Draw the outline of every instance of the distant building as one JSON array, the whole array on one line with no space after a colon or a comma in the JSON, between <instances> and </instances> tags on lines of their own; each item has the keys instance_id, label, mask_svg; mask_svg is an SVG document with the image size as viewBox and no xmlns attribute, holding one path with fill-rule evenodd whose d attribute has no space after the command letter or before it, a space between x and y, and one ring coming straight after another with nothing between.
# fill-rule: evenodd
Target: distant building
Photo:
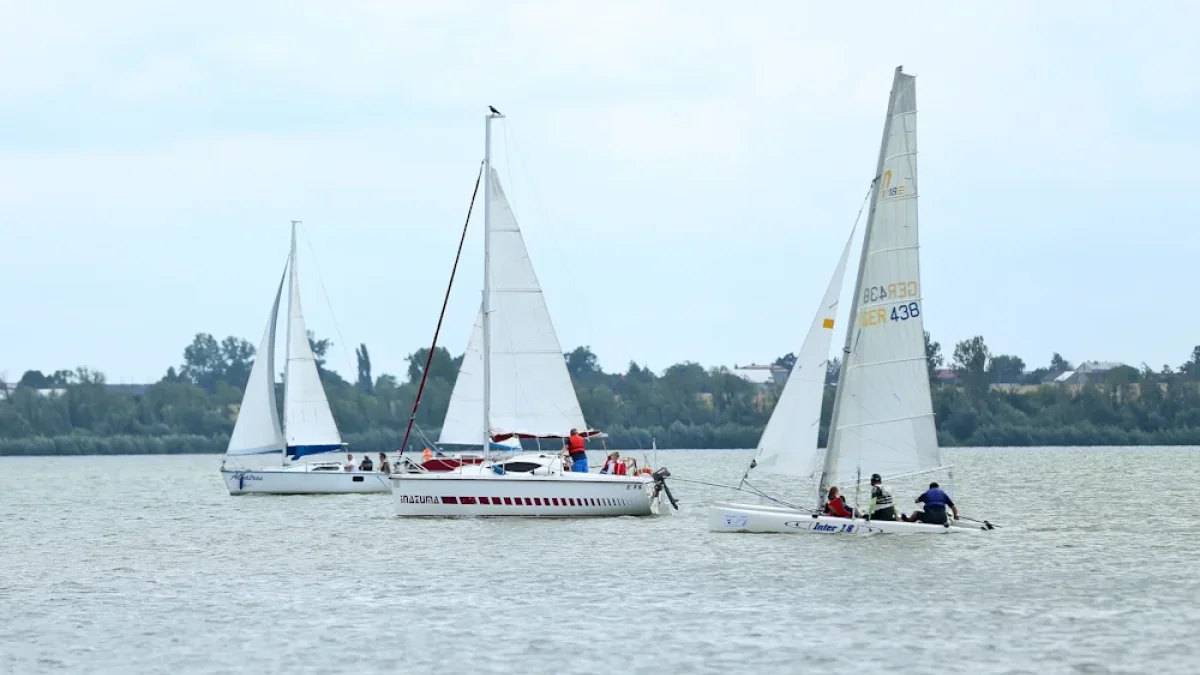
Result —
<instances>
[{"instance_id":1,"label":"distant building","mask_svg":"<svg viewBox=\"0 0 1200 675\"><path fill-rule=\"evenodd\" d=\"M1055 377L1053 383L1057 385L1085 385L1103 382L1109 372L1126 364L1114 362L1089 361L1081 364L1074 370L1067 371Z\"/></svg>"},{"instance_id":2,"label":"distant building","mask_svg":"<svg viewBox=\"0 0 1200 675\"><path fill-rule=\"evenodd\" d=\"M734 366L734 370L743 378L762 387L770 384L781 386L785 384L789 375L789 371L781 366L775 365L762 365L753 363L746 366Z\"/></svg>"},{"instance_id":3,"label":"distant building","mask_svg":"<svg viewBox=\"0 0 1200 675\"><path fill-rule=\"evenodd\" d=\"M961 381L957 373L954 369L946 368L936 370L934 378L941 386L957 386L961 385Z\"/></svg>"}]
</instances>

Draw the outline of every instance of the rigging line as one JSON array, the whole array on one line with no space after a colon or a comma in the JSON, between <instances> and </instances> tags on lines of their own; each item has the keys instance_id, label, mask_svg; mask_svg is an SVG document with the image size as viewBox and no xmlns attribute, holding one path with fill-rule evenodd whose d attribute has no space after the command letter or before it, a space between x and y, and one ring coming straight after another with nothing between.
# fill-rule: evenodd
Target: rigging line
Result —
<instances>
[{"instance_id":1,"label":"rigging line","mask_svg":"<svg viewBox=\"0 0 1200 675\"><path fill-rule=\"evenodd\" d=\"M352 367L356 370L356 362L350 361L349 353L346 349L346 343L342 334L335 314L320 272L319 266L311 238L308 234L306 225L302 223L305 234L305 240L310 252L316 274L333 321L338 338L342 346L342 350L346 359L348 369Z\"/></svg>"},{"instance_id":2,"label":"rigging line","mask_svg":"<svg viewBox=\"0 0 1200 675\"><path fill-rule=\"evenodd\" d=\"M413 407L400 450L401 456L405 452L414 424L434 353L437 347L437 343L457 269L465 242L471 215L483 174L483 160L480 166L460 238L459 243L440 314L436 325L432 343L430 347L420 383L415 398ZM485 454L488 449L484 447Z\"/></svg>"}]
</instances>

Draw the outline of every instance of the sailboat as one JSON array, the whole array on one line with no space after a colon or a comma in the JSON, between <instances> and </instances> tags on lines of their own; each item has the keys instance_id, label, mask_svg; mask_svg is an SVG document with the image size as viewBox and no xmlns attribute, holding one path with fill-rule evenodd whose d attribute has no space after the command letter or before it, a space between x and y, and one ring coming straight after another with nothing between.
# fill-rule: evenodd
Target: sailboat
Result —
<instances>
[{"instance_id":1,"label":"sailboat","mask_svg":"<svg viewBox=\"0 0 1200 675\"><path fill-rule=\"evenodd\" d=\"M386 474L375 472L345 471L340 459L346 445L342 442L320 379L315 357L311 349L300 300L296 250L296 224L293 220L290 252L249 377L235 424L221 468L221 474L232 496L252 493L271 494L305 494L386 492L389 488ZM284 381L284 419L281 427L277 408L274 377L276 326L285 281L289 288Z\"/></svg>"},{"instance_id":2,"label":"sailboat","mask_svg":"<svg viewBox=\"0 0 1200 675\"><path fill-rule=\"evenodd\" d=\"M477 443L490 454L492 444L516 438L546 440L553 450L516 454L475 463L461 463L449 471L393 473L391 480L396 512L399 516L541 516L557 517L651 515L663 511L666 470L627 476L569 471L560 452L563 438L573 429L588 438L600 433L587 425L563 358L563 353L519 227L495 171L491 167L491 122L503 116L493 110L485 119L484 196L484 295L444 425L443 442Z\"/></svg>"},{"instance_id":3,"label":"sailboat","mask_svg":"<svg viewBox=\"0 0 1200 675\"><path fill-rule=\"evenodd\" d=\"M720 532L851 534L979 532L993 527L986 521L953 519L944 525L836 517L820 513L829 486L862 485L864 477L878 472L886 479L944 471L937 442L924 343L923 306L919 274L917 212L917 158L915 78L896 68L854 291L826 449L818 448L819 424L829 351L841 288L853 237L848 241L778 402L760 440L752 468L788 476L818 479L817 509L805 509L770 498L774 505L719 502L708 509L709 530ZM903 510L902 500L896 503L897 513Z\"/></svg>"}]
</instances>

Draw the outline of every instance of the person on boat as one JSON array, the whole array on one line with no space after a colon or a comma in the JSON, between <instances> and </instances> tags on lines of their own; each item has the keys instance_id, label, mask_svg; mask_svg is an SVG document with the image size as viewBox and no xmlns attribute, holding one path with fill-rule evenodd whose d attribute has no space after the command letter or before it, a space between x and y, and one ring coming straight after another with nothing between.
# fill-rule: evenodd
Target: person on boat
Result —
<instances>
[{"instance_id":1,"label":"person on boat","mask_svg":"<svg viewBox=\"0 0 1200 675\"><path fill-rule=\"evenodd\" d=\"M369 455L364 455L362 461L358 467L359 471L368 472L373 471L373 463Z\"/></svg>"},{"instance_id":2,"label":"person on boat","mask_svg":"<svg viewBox=\"0 0 1200 675\"><path fill-rule=\"evenodd\" d=\"M354 463L352 454L347 454L347 462L344 466L344 471L354 471Z\"/></svg>"},{"instance_id":3,"label":"person on boat","mask_svg":"<svg viewBox=\"0 0 1200 675\"><path fill-rule=\"evenodd\" d=\"M431 449L425 448L423 452L423 462L427 462L431 460L433 456Z\"/></svg>"},{"instance_id":4,"label":"person on boat","mask_svg":"<svg viewBox=\"0 0 1200 675\"><path fill-rule=\"evenodd\" d=\"M868 514L870 519L890 521L896 520L896 515L893 498L889 489L883 485L881 475L876 473L871 476L871 496Z\"/></svg>"},{"instance_id":5,"label":"person on boat","mask_svg":"<svg viewBox=\"0 0 1200 675\"><path fill-rule=\"evenodd\" d=\"M612 472L615 475L624 476L628 474L628 466L632 458L628 458L624 460L619 460L614 464Z\"/></svg>"},{"instance_id":6,"label":"person on boat","mask_svg":"<svg viewBox=\"0 0 1200 675\"><path fill-rule=\"evenodd\" d=\"M387 474L391 474L391 466L389 462L385 453L381 452L379 455L379 471Z\"/></svg>"},{"instance_id":7,"label":"person on boat","mask_svg":"<svg viewBox=\"0 0 1200 675\"><path fill-rule=\"evenodd\" d=\"M844 495L839 494L839 489L835 486L830 486L826 503L823 510L825 514L837 517L846 518L852 518L854 514L853 510L847 505Z\"/></svg>"},{"instance_id":8,"label":"person on boat","mask_svg":"<svg viewBox=\"0 0 1200 675\"><path fill-rule=\"evenodd\" d=\"M605 474L609 474L616 473L616 465L620 463L619 456L619 452L615 451L610 453L601 469L600 473Z\"/></svg>"},{"instance_id":9,"label":"person on boat","mask_svg":"<svg viewBox=\"0 0 1200 675\"><path fill-rule=\"evenodd\" d=\"M570 434L565 443L565 449L569 454L572 461L571 472L578 472L587 473L589 469L584 438L579 434L577 429L571 429Z\"/></svg>"},{"instance_id":10,"label":"person on boat","mask_svg":"<svg viewBox=\"0 0 1200 675\"><path fill-rule=\"evenodd\" d=\"M905 517L902 513L901 518L907 522L915 522L944 525L948 522L946 510L948 506L956 520L959 518L957 507L947 493L942 490L937 482L931 482L928 490L917 497L915 503L924 503L924 509L914 511L911 516Z\"/></svg>"}]
</instances>

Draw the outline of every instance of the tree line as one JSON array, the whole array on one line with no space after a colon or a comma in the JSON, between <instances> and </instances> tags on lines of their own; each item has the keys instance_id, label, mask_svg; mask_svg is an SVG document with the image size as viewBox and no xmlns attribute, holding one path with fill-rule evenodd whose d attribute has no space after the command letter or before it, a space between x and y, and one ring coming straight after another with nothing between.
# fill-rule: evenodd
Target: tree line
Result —
<instances>
[{"instance_id":1,"label":"tree line","mask_svg":"<svg viewBox=\"0 0 1200 675\"><path fill-rule=\"evenodd\" d=\"M1045 366L1028 371L1019 356L992 353L980 335L958 343L948 359L926 333L926 353L940 444L986 446L1200 444L1200 345L1180 367L1117 366L1082 384L1053 384L1054 377L1072 370L1072 364L1056 352ZM108 384L103 374L83 367L72 370L28 371L15 383L0 382L0 455L133 454L224 452L256 352L252 344L233 336L220 340L202 332L183 350L183 363L169 369L159 381L141 387ZM705 368L694 362L680 362L658 372L632 361L623 372L605 372L590 348L582 345L563 355L588 424L607 433L606 448L645 449L655 440L660 448L747 448L755 446L782 388L778 383L754 384L726 367ZM409 354L404 377L373 373L367 345L355 349L357 368L352 381L326 366L325 357L333 342L309 336L334 417L352 452L394 451L400 447L429 352L425 347ZM419 432L410 442L410 450L419 450L437 437L462 359L439 347L434 352L416 421ZM829 365L821 435L824 443L840 363L834 358ZM776 365L789 369L796 358L791 353L774 360Z\"/></svg>"}]
</instances>

